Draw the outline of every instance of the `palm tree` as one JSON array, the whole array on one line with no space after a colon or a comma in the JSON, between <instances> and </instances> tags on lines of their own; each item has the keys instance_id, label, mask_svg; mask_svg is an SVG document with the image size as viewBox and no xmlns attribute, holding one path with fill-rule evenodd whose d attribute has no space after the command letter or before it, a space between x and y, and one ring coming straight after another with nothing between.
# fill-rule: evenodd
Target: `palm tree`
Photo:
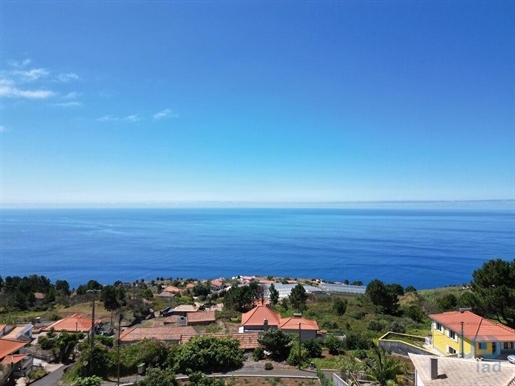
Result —
<instances>
[{"instance_id":1,"label":"palm tree","mask_svg":"<svg viewBox=\"0 0 515 386\"><path fill-rule=\"evenodd\" d=\"M373 356L366 363L368 368L366 372L369 377L380 385L383 386L387 386L388 381L395 381L398 375L404 375L407 371L407 365L398 359L389 355L385 349L374 346L372 352Z\"/></svg>"}]
</instances>

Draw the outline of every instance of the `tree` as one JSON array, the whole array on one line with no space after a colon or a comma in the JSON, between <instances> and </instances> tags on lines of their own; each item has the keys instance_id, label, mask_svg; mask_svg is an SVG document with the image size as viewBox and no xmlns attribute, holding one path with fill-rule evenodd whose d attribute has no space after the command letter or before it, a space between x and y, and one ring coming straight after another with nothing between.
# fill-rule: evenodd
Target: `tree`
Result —
<instances>
[{"instance_id":1,"label":"tree","mask_svg":"<svg viewBox=\"0 0 515 386\"><path fill-rule=\"evenodd\" d=\"M272 283L269 288L270 297L270 301L272 305L277 305L279 301L279 293L275 287L276 286Z\"/></svg>"},{"instance_id":2,"label":"tree","mask_svg":"<svg viewBox=\"0 0 515 386\"><path fill-rule=\"evenodd\" d=\"M438 306L440 310L440 311L444 312L445 311L456 310L458 302L458 300L454 294L450 293L445 295L438 300Z\"/></svg>"},{"instance_id":3,"label":"tree","mask_svg":"<svg viewBox=\"0 0 515 386\"><path fill-rule=\"evenodd\" d=\"M482 316L492 318L515 329L515 258L512 262L496 259L484 263L482 267L473 272L473 280L471 283L471 287L477 301L478 309L476 312L480 312Z\"/></svg>"},{"instance_id":4,"label":"tree","mask_svg":"<svg viewBox=\"0 0 515 386\"><path fill-rule=\"evenodd\" d=\"M344 347L344 343L342 339L339 338L332 334L329 334L324 338L323 343L328 350L331 355L336 355L340 354L340 351L342 351Z\"/></svg>"},{"instance_id":5,"label":"tree","mask_svg":"<svg viewBox=\"0 0 515 386\"><path fill-rule=\"evenodd\" d=\"M60 292L64 295L65 295L69 296L71 293L69 283L65 280L56 280L55 284L54 286L56 291Z\"/></svg>"},{"instance_id":6,"label":"tree","mask_svg":"<svg viewBox=\"0 0 515 386\"><path fill-rule=\"evenodd\" d=\"M251 289L247 286L243 286L241 287L233 287L224 295L224 299L223 301L224 307L238 311L243 312L251 308L253 302L253 298Z\"/></svg>"},{"instance_id":7,"label":"tree","mask_svg":"<svg viewBox=\"0 0 515 386\"><path fill-rule=\"evenodd\" d=\"M315 339L309 339L302 342L302 347L306 350L308 358L318 358L322 357L322 345L319 340Z\"/></svg>"},{"instance_id":8,"label":"tree","mask_svg":"<svg viewBox=\"0 0 515 386\"><path fill-rule=\"evenodd\" d=\"M227 338L219 338L208 336L197 336L185 344L178 346L175 358L174 370L179 373L188 374L195 371L210 372L218 372L234 370L240 368L243 364L243 350L240 349L238 340Z\"/></svg>"},{"instance_id":9,"label":"tree","mask_svg":"<svg viewBox=\"0 0 515 386\"><path fill-rule=\"evenodd\" d=\"M289 353L290 349L289 346L291 341L291 337L286 334L281 330L277 329L268 329L258 340L259 344L267 351L271 353L272 358L279 361L284 360Z\"/></svg>"},{"instance_id":10,"label":"tree","mask_svg":"<svg viewBox=\"0 0 515 386\"><path fill-rule=\"evenodd\" d=\"M292 289L289 298L290 303L294 309L298 312L302 312L303 311L307 308L306 304L308 297L303 285L299 283Z\"/></svg>"},{"instance_id":11,"label":"tree","mask_svg":"<svg viewBox=\"0 0 515 386\"><path fill-rule=\"evenodd\" d=\"M340 316L344 315L346 311L348 302L346 299L341 299L338 298L334 301L333 305L333 309L336 314Z\"/></svg>"},{"instance_id":12,"label":"tree","mask_svg":"<svg viewBox=\"0 0 515 386\"><path fill-rule=\"evenodd\" d=\"M179 386L179 383L175 377L174 372L170 369L149 368L147 371L144 379L135 383L135 386Z\"/></svg>"},{"instance_id":13,"label":"tree","mask_svg":"<svg viewBox=\"0 0 515 386\"><path fill-rule=\"evenodd\" d=\"M121 306L118 300L118 292L115 286L107 285L102 288L100 295L100 299L104 304L104 308L108 311L113 311L119 309Z\"/></svg>"},{"instance_id":14,"label":"tree","mask_svg":"<svg viewBox=\"0 0 515 386\"><path fill-rule=\"evenodd\" d=\"M407 365L397 358L387 355L386 350L373 345L372 356L366 363L368 368L367 373L371 378L382 386L387 386L387 382L396 380L397 376L407 374Z\"/></svg>"},{"instance_id":15,"label":"tree","mask_svg":"<svg viewBox=\"0 0 515 386\"><path fill-rule=\"evenodd\" d=\"M366 288L365 294L369 299L379 310L381 312L391 315L393 315L397 313L399 307L397 291L398 289L389 285L387 285L381 281L377 279L375 279L368 284Z\"/></svg>"}]
</instances>

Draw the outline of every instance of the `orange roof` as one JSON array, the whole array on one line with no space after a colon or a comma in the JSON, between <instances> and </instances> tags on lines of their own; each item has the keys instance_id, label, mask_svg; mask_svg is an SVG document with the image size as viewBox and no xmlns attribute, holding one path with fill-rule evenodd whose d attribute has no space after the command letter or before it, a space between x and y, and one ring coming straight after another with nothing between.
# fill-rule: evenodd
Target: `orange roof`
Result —
<instances>
[{"instance_id":1,"label":"orange roof","mask_svg":"<svg viewBox=\"0 0 515 386\"><path fill-rule=\"evenodd\" d=\"M211 280L211 284L212 286L221 287L223 286L223 282L220 280Z\"/></svg>"},{"instance_id":2,"label":"orange roof","mask_svg":"<svg viewBox=\"0 0 515 386\"><path fill-rule=\"evenodd\" d=\"M314 320L306 319L301 316L292 316L292 317L281 319L281 324L280 322L279 328L283 330L299 330L299 323L301 324L300 329L305 330L318 331L319 329L317 322Z\"/></svg>"},{"instance_id":3,"label":"orange roof","mask_svg":"<svg viewBox=\"0 0 515 386\"><path fill-rule=\"evenodd\" d=\"M65 330L69 332L81 331L82 332L89 332L92 326L92 322L91 318L87 318L78 313L76 313L69 317L60 320L45 328L44 331L48 331L52 328L56 331L63 331ZM98 323L98 318L94 323Z\"/></svg>"},{"instance_id":4,"label":"orange roof","mask_svg":"<svg viewBox=\"0 0 515 386\"><path fill-rule=\"evenodd\" d=\"M191 283L189 283L185 286L190 289L195 287L195 284Z\"/></svg>"},{"instance_id":5,"label":"orange roof","mask_svg":"<svg viewBox=\"0 0 515 386\"><path fill-rule=\"evenodd\" d=\"M119 339L123 342L131 342L140 341L144 339L154 339L164 341L180 341L183 335L197 335L196 331L192 326L181 327L166 326L162 327L133 327L122 332Z\"/></svg>"},{"instance_id":6,"label":"orange roof","mask_svg":"<svg viewBox=\"0 0 515 386\"><path fill-rule=\"evenodd\" d=\"M46 296L46 294L38 292L34 293L34 295L35 299L39 300L43 300Z\"/></svg>"},{"instance_id":7,"label":"orange roof","mask_svg":"<svg viewBox=\"0 0 515 386\"><path fill-rule=\"evenodd\" d=\"M184 290L175 286L167 286L164 290L165 292L178 293L182 293Z\"/></svg>"},{"instance_id":8,"label":"orange roof","mask_svg":"<svg viewBox=\"0 0 515 386\"><path fill-rule=\"evenodd\" d=\"M15 354L13 355L7 355L0 363L8 365L14 364L19 362L24 358L27 356L24 354Z\"/></svg>"},{"instance_id":9,"label":"orange roof","mask_svg":"<svg viewBox=\"0 0 515 386\"><path fill-rule=\"evenodd\" d=\"M463 334L468 340L487 341L495 340L500 341L515 341L515 330L501 324L492 322L484 318L469 311L460 312L458 311L453 311L440 314L428 315L431 319L441 324L455 332L461 335L461 322L463 322Z\"/></svg>"},{"instance_id":10,"label":"orange roof","mask_svg":"<svg viewBox=\"0 0 515 386\"><path fill-rule=\"evenodd\" d=\"M188 323L196 323L209 322L213 322L216 320L214 311L207 311L203 312L189 312L187 313L187 317Z\"/></svg>"},{"instance_id":11,"label":"orange roof","mask_svg":"<svg viewBox=\"0 0 515 386\"><path fill-rule=\"evenodd\" d=\"M268 326L279 326L281 320L280 315L272 310L266 306L260 305L247 312L242 315L242 321L241 325L246 326L244 325L262 326L264 323L264 319L268 319Z\"/></svg>"},{"instance_id":12,"label":"orange roof","mask_svg":"<svg viewBox=\"0 0 515 386\"><path fill-rule=\"evenodd\" d=\"M0 359L1 359L19 350L23 347L29 343L30 342L22 342L14 340L2 338L0 338Z\"/></svg>"}]
</instances>

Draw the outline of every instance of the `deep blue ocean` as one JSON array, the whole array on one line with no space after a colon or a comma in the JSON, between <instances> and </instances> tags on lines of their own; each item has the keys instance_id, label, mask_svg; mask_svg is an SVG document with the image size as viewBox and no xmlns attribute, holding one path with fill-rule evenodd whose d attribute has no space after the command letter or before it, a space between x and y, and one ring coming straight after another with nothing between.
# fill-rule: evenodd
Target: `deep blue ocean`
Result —
<instances>
[{"instance_id":1,"label":"deep blue ocean","mask_svg":"<svg viewBox=\"0 0 515 386\"><path fill-rule=\"evenodd\" d=\"M66 279L73 288L93 278L106 285L117 281L151 280L157 277L210 278L244 275L274 275L325 279L335 281L362 280L365 284L376 277L388 283L396 282L422 289L470 282L472 272L489 259L498 258L512 261L515 257L515 212L511 210L345 209L273 209L269 208L193 209L170 208L166 209L89 209L1 210L0 215L0 276L40 274L53 280Z\"/></svg>"}]
</instances>

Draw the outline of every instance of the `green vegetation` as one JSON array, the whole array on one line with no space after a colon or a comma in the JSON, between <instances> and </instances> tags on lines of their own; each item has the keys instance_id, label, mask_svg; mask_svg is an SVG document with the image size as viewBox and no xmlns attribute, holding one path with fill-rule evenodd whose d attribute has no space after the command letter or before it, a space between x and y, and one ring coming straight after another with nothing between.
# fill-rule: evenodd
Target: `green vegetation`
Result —
<instances>
[{"instance_id":1,"label":"green vegetation","mask_svg":"<svg viewBox=\"0 0 515 386\"><path fill-rule=\"evenodd\" d=\"M294 288L293 287L289 296L289 302L291 306L295 311L299 312L303 312L307 307L306 305L308 297L303 285L299 283Z\"/></svg>"}]
</instances>

